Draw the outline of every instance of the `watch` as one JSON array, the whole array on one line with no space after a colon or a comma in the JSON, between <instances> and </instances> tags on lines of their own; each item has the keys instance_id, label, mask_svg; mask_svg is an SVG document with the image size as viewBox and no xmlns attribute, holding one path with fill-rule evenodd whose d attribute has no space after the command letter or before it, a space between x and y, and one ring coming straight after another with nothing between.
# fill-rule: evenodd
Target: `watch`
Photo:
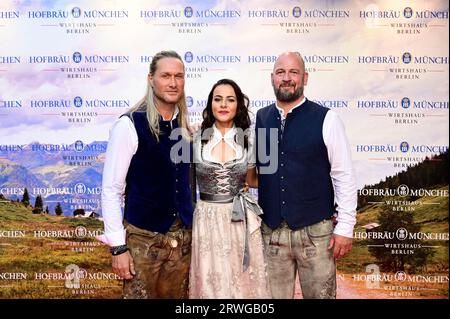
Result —
<instances>
[{"instance_id":1,"label":"watch","mask_svg":"<svg viewBox=\"0 0 450 319\"><path fill-rule=\"evenodd\" d=\"M129 249L126 244L124 245L114 246L110 248L110 253L111 251L112 256L116 256L124 253L128 251Z\"/></svg>"}]
</instances>

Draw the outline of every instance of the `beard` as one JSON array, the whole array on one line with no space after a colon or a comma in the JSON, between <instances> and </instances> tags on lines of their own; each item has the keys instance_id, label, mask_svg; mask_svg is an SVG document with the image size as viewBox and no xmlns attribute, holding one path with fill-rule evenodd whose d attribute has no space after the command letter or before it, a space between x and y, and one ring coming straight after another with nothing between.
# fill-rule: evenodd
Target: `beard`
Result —
<instances>
[{"instance_id":1,"label":"beard","mask_svg":"<svg viewBox=\"0 0 450 319\"><path fill-rule=\"evenodd\" d=\"M277 89L275 86L273 86L275 95L278 101L285 102L292 102L296 100L301 96L303 95L303 85L299 86L292 92L283 91L281 87L286 87L286 85L282 86L281 84ZM295 85L288 85L288 87L294 87L295 89Z\"/></svg>"}]
</instances>

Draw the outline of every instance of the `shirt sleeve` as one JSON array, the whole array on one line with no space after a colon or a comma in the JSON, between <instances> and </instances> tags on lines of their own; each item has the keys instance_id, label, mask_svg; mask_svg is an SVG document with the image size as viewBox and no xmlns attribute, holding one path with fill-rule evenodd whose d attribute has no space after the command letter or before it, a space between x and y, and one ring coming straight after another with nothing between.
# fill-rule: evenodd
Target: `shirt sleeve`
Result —
<instances>
[{"instance_id":1,"label":"shirt sleeve","mask_svg":"<svg viewBox=\"0 0 450 319\"><path fill-rule=\"evenodd\" d=\"M325 118L323 128L323 137L327 150L331 168L330 174L333 184L338 213L337 220L337 224L333 233L343 236L353 238L353 229L356 222L357 192L356 182L354 172L352 165L351 150L345 131L344 125L338 115L332 111L328 111Z\"/></svg>"},{"instance_id":2,"label":"shirt sleeve","mask_svg":"<svg viewBox=\"0 0 450 319\"><path fill-rule=\"evenodd\" d=\"M126 178L131 160L137 150L138 144L138 139L135 127L128 116L123 116L115 122L110 132L110 138L107 146L106 157L103 172L101 202L102 200L102 212L105 231L103 239L110 246L125 245L125 231L123 225L123 214L122 209L124 198L126 183Z\"/></svg>"}]
</instances>

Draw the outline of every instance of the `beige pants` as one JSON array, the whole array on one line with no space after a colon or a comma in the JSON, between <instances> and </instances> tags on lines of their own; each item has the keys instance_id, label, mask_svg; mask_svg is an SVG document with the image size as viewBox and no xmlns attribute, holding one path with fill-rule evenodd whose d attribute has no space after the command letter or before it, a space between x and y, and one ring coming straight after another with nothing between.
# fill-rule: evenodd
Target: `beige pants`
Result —
<instances>
[{"instance_id":1,"label":"beige pants","mask_svg":"<svg viewBox=\"0 0 450 319\"><path fill-rule=\"evenodd\" d=\"M298 272L303 296L306 299L332 299L336 298L336 271L335 260L333 257L332 251L327 249L334 228L332 220L325 220L318 223L295 230L291 230L285 222L278 228L273 230L263 223L262 230L265 247L265 254L267 259L269 283L273 298L280 299L292 299L294 296L296 273Z\"/></svg>"}]
</instances>

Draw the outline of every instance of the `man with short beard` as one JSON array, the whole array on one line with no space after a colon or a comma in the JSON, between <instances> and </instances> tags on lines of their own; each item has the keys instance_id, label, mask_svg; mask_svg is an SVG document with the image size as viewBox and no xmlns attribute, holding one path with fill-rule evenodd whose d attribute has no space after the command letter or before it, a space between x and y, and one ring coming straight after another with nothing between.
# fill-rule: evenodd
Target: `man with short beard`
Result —
<instances>
[{"instance_id":1,"label":"man with short beard","mask_svg":"<svg viewBox=\"0 0 450 319\"><path fill-rule=\"evenodd\" d=\"M300 278L301 289L304 298L336 298L336 259L344 257L352 247L353 228L356 222L357 191L352 167L351 152L343 124L336 113L305 98L303 91L308 79L303 58L298 52L287 52L280 55L276 61L271 75L272 83L276 97L276 103L261 109L257 112L256 127L257 162L259 187L259 203L264 212L262 229L268 265L269 282L273 298L294 298L296 271ZM264 168L271 164L264 161L268 149L269 162L275 160L279 163L275 173L264 173ZM278 130L278 139L271 140L271 129ZM334 223L335 203L337 212L337 224Z\"/></svg>"}]
</instances>

